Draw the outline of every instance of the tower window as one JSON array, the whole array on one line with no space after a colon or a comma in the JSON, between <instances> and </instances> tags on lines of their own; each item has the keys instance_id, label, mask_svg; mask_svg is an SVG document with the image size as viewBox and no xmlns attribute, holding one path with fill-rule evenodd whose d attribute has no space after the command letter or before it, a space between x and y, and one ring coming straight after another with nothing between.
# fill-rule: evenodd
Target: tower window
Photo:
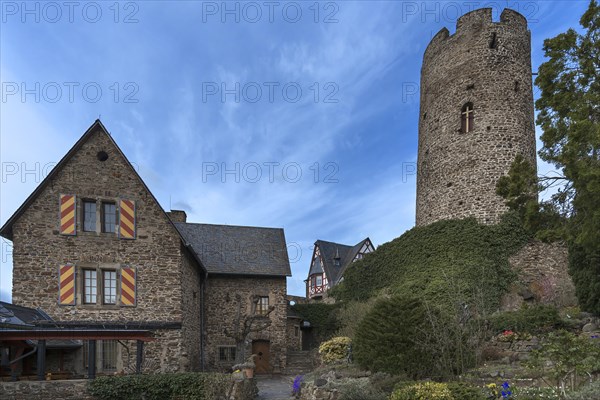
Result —
<instances>
[{"instance_id":1,"label":"tower window","mask_svg":"<svg viewBox=\"0 0 600 400\"><path fill-rule=\"evenodd\" d=\"M473 131L474 127L474 111L473 104L469 102L465 104L462 108L461 113L461 131L464 133L468 133Z\"/></svg>"},{"instance_id":2,"label":"tower window","mask_svg":"<svg viewBox=\"0 0 600 400\"><path fill-rule=\"evenodd\" d=\"M492 49L496 49L497 47L497 36L496 32L493 32L491 38L490 37L489 48Z\"/></svg>"}]
</instances>

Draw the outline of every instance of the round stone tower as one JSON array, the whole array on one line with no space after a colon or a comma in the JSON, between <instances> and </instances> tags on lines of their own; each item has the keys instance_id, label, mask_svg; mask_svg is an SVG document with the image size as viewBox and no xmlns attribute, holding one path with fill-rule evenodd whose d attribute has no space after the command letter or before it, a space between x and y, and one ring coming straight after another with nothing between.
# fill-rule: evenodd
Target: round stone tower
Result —
<instances>
[{"instance_id":1,"label":"round stone tower","mask_svg":"<svg viewBox=\"0 0 600 400\"><path fill-rule=\"evenodd\" d=\"M457 20L456 34L450 35L445 27L431 40L424 54L421 77L416 219L417 226L424 225L440 220L473 217L486 224L497 223L506 209L503 199L494 193L498 178L507 173L516 155L521 154L536 166L530 35L525 17L510 9L503 10L499 22L493 22L491 7L468 12Z\"/></svg>"}]
</instances>

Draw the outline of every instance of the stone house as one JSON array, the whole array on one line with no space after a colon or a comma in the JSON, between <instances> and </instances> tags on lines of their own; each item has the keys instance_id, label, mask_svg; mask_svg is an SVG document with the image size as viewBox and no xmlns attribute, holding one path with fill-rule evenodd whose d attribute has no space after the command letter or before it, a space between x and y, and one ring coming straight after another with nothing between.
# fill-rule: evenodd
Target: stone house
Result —
<instances>
[{"instance_id":1,"label":"stone house","mask_svg":"<svg viewBox=\"0 0 600 400\"><path fill-rule=\"evenodd\" d=\"M286 316L285 311L286 277L290 271L283 230L277 229L187 224L182 211L165 212L101 122L97 119L34 191L0 229L0 235L13 243L13 304L42 311L51 318L55 329L99 332L110 329L113 336L124 330L136 329L151 333L152 340L146 343L143 353L143 369L164 372L191 371L215 368L220 362L228 362L233 354L223 347L232 344L224 339L221 329L240 309L233 299L242 298L241 313L263 312L261 307L274 306L275 310L268 315L271 325L266 331L255 333L248 345L266 354L265 372L285 369ZM92 360L98 373L113 373L133 368L136 358L136 340L110 340L83 340L63 369L74 375L87 375ZM270 253L259 257L243 252L261 242ZM252 303L257 298L261 306Z\"/></svg>"},{"instance_id":2,"label":"stone house","mask_svg":"<svg viewBox=\"0 0 600 400\"><path fill-rule=\"evenodd\" d=\"M353 246L320 240L315 241L308 277L305 281L306 283L306 295L307 299L314 301L328 300L327 293L329 289L341 282L343 278L343 273L350 264L355 261L363 258L365 254L374 251L374 246L368 237Z\"/></svg>"},{"instance_id":3,"label":"stone house","mask_svg":"<svg viewBox=\"0 0 600 400\"><path fill-rule=\"evenodd\" d=\"M206 355L208 366L215 370L229 369L233 364L237 352L242 351L246 354L256 354L256 373L278 373L285 369L287 344L286 335L287 305L287 292L286 279L291 273L283 229L255 227L186 223L185 217L178 220L175 225L203 263L207 273L206 292L203 302L205 307ZM268 315L271 321L267 328L256 332L251 326L242 350L237 346L234 337L247 325L253 322L257 328L261 326L261 320L253 316Z\"/></svg>"}]
</instances>

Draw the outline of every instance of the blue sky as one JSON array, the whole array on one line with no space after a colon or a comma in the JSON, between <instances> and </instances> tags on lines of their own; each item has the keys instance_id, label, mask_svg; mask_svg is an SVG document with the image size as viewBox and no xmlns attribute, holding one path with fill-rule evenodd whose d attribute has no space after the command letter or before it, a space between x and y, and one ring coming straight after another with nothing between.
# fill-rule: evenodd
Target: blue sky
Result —
<instances>
[{"instance_id":1,"label":"blue sky","mask_svg":"<svg viewBox=\"0 0 600 400\"><path fill-rule=\"evenodd\" d=\"M534 72L543 60L542 41L577 25L588 5L586 1L417 1L329 1L222 2L202 1L86 2L0 1L0 80L3 86L0 107L0 155L1 159L0 220L3 224L95 119L99 116L164 208L185 209L191 222L284 227L289 247L293 277L288 280L288 293L302 295L314 240L320 239L354 244L368 235L379 246L414 226L416 180L413 170L417 152L418 86L422 55L431 37L445 25L453 32L457 16L476 8L492 6L496 20L504 6L520 11L530 20ZM12 268L10 243L2 239L2 262L0 272L0 300L10 300ZM540 165L540 173L550 169Z\"/></svg>"}]
</instances>

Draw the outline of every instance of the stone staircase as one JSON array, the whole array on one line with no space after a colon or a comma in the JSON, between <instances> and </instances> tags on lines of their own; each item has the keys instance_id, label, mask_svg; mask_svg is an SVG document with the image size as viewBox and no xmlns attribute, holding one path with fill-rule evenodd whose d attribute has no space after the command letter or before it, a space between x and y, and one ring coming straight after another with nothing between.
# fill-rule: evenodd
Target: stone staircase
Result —
<instances>
[{"instance_id":1,"label":"stone staircase","mask_svg":"<svg viewBox=\"0 0 600 400\"><path fill-rule=\"evenodd\" d=\"M307 351L288 351L287 356L287 367L285 373L288 375L301 375L311 371L314 369L311 352Z\"/></svg>"}]
</instances>

